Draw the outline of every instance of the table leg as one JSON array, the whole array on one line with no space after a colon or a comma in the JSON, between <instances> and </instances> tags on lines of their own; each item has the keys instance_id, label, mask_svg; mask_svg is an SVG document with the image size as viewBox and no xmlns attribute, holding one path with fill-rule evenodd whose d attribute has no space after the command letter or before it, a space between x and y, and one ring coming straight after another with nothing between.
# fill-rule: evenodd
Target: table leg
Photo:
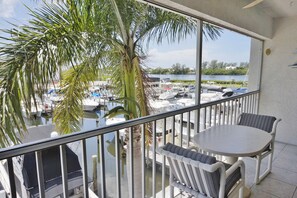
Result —
<instances>
[{"instance_id":1,"label":"table leg","mask_svg":"<svg viewBox=\"0 0 297 198\"><path fill-rule=\"evenodd\" d=\"M243 193L243 197L245 198L249 198L251 196L251 192L250 188L249 188L245 186L244 185Z\"/></svg>"},{"instance_id":2,"label":"table leg","mask_svg":"<svg viewBox=\"0 0 297 198\"><path fill-rule=\"evenodd\" d=\"M251 195L251 191L248 187L244 186L243 189L243 197L245 198L249 198ZM239 192L237 191L236 191L232 192L232 193L228 195L228 198L238 198L239 196Z\"/></svg>"}]
</instances>

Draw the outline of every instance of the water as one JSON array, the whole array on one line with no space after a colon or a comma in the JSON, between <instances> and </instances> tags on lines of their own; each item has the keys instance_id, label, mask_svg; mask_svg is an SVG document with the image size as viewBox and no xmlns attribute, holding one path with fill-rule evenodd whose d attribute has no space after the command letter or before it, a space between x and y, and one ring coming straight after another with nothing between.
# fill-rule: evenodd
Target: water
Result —
<instances>
[{"instance_id":1,"label":"water","mask_svg":"<svg viewBox=\"0 0 297 198\"><path fill-rule=\"evenodd\" d=\"M106 174L107 197L116 197L116 190L115 186L116 182L116 169L115 146L114 142L115 132L110 132L112 133L105 134L103 139L104 145L105 174ZM98 110L94 112L85 112L84 117L81 122L81 131L86 131L96 129L105 126L104 110ZM86 140L87 149L86 147L88 170L88 176L92 181L93 173L93 167L92 163L93 161L92 156L99 156L99 145L97 137L93 137ZM127 172L126 159L124 158L120 160L121 180L121 193L123 197L128 197L128 187ZM52 124L52 118L48 117L42 117L35 119L26 119L27 126ZM152 168L147 166L145 175L146 181L146 194L149 198L152 194ZM71 144L71 149L78 155L81 165L82 163L81 155L82 157L80 141L73 144ZM161 181L162 181L160 172L157 172L156 177L156 182L157 192L161 190ZM98 189L100 189L100 167L101 159L97 158L98 166L97 165L98 183ZM107 110L112 108L117 104L108 103Z\"/></svg>"},{"instance_id":2,"label":"water","mask_svg":"<svg viewBox=\"0 0 297 198\"><path fill-rule=\"evenodd\" d=\"M246 75L202 75L202 80L207 80L211 81L213 80L230 81L234 80L235 81L247 81L248 79ZM170 78L170 80L194 80L196 79L196 75L194 74L178 75L170 74L149 74L150 77L157 77L161 79L168 78Z\"/></svg>"}]
</instances>

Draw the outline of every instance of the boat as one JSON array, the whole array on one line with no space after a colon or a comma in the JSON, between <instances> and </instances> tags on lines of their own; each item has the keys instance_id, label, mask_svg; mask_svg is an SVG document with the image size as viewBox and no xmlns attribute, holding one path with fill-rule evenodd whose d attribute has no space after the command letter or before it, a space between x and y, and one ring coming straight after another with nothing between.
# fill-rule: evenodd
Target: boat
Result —
<instances>
[{"instance_id":1,"label":"boat","mask_svg":"<svg viewBox=\"0 0 297 198\"><path fill-rule=\"evenodd\" d=\"M176 97L178 93L177 91L171 91L169 90L159 95L159 99L161 100L165 100L172 99Z\"/></svg>"},{"instance_id":2,"label":"boat","mask_svg":"<svg viewBox=\"0 0 297 198\"><path fill-rule=\"evenodd\" d=\"M179 104L184 107L192 106L195 105L195 98L182 98L178 100L177 99L177 104Z\"/></svg>"},{"instance_id":3,"label":"boat","mask_svg":"<svg viewBox=\"0 0 297 198\"><path fill-rule=\"evenodd\" d=\"M16 185L16 190L17 198L32 198L39 197L38 181L37 174L35 153L28 153L21 156L14 157L13 160L14 170ZM58 197L62 197L63 193L63 187L61 173L60 148L58 147L52 147L42 151L42 157L44 178L45 196L51 198ZM67 161L72 166L67 166L68 187L69 197L74 198L83 197L83 176L78 156L72 149L71 144L65 146L65 149ZM28 134L24 137L23 142L24 143L40 139L49 136L49 131L53 130L53 125L47 125L45 126L28 128ZM10 194L10 189L8 171L7 160L2 160L0 163L0 181L6 194ZM89 196L93 198L98 196ZM91 190L89 187L89 193Z\"/></svg>"},{"instance_id":4,"label":"boat","mask_svg":"<svg viewBox=\"0 0 297 198\"><path fill-rule=\"evenodd\" d=\"M100 104L96 99L90 98L86 98L82 100L83 104L83 110L86 111L92 111L97 108Z\"/></svg>"},{"instance_id":5,"label":"boat","mask_svg":"<svg viewBox=\"0 0 297 198\"><path fill-rule=\"evenodd\" d=\"M169 111L175 110L180 108L183 107L181 104L177 103L173 103L166 100L149 100L149 105L151 108L152 112L151 112L152 114L163 113Z\"/></svg>"}]
</instances>

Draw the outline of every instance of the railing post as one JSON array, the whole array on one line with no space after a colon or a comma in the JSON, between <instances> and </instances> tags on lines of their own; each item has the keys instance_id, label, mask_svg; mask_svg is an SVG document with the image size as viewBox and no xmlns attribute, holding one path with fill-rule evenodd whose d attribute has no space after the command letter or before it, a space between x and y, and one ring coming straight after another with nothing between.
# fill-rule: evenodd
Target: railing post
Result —
<instances>
[{"instance_id":1,"label":"railing post","mask_svg":"<svg viewBox=\"0 0 297 198\"><path fill-rule=\"evenodd\" d=\"M134 181L135 183L134 178L134 166L133 149L134 147L133 142L134 144L133 137L133 129L131 126L129 129L129 159L128 159L130 164L129 171L130 169L130 173L129 177L131 178L130 182L131 181L129 188L129 196L130 198L134 198Z\"/></svg>"},{"instance_id":2,"label":"railing post","mask_svg":"<svg viewBox=\"0 0 297 198\"><path fill-rule=\"evenodd\" d=\"M12 198L13 198L17 197L16 192L15 180L14 175L15 177L14 173L13 162L12 158L8 158L7 160L8 166L9 179L10 189L10 193Z\"/></svg>"},{"instance_id":3,"label":"railing post","mask_svg":"<svg viewBox=\"0 0 297 198\"><path fill-rule=\"evenodd\" d=\"M172 140L172 144L175 144L175 116L172 116L172 129L171 134Z\"/></svg>"},{"instance_id":4,"label":"railing post","mask_svg":"<svg viewBox=\"0 0 297 198\"><path fill-rule=\"evenodd\" d=\"M63 196L64 198L68 198L69 197L68 192L68 179L67 162L67 158L66 154L65 145L60 145L60 152L61 168L62 177L63 191L64 196L63 194Z\"/></svg>"},{"instance_id":5,"label":"railing post","mask_svg":"<svg viewBox=\"0 0 297 198\"><path fill-rule=\"evenodd\" d=\"M156 182L155 184L156 180L156 121L153 121L153 135L152 150L153 154L152 169L152 182L153 180L152 187L152 197L155 198L156 198Z\"/></svg>"},{"instance_id":6,"label":"railing post","mask_svg":"<svg viewBox=\"0 0 297 198\"><path fill-rule=\"evenodd\" d=\"M165 198L165 169L166 159L164 155L162 155L162 197ZM163 123L164 121L163 125L162 138L163 136L162 140L163 138L163 145L167 144L166 143L166 118L164 118Z\"/></svg>"},{"instance_id":7,"label":"railing post","mask_svg":"<svg viewBox=\"0 0 297 198\"><path fill-rule=\"evenodd\" d=\"M183 138L183 113L181 113L180 116L180 145L182 148Z\"/></svg>"},{"instance_id":8,"label":"railing post","mask_svg":"<svg viewBox=\"0 0 297 198\"><path fill-rule=\"evenodd\" d=\"M146 129L145 124L142 124L142 128L141 126L142 132L142 140L141 138L142 142L142 198L144 198L146 193L146 189L145 174L146 161L145 152L146 144L145 139L146 139L145 135L146 133Z\"/></svg>"},{"instance_id":9,"label":"railing post","mask_svg":"<svg viewBox=\"0 0 297 198\"><path fill-rule=\"evenodd\" d=\"M86 145L86 141L84 138L82 141L81 139L82 149L82 164L83 180L83 187L84 197L89 197L88 188L88 179L87 162Z\"/></svg>"},{"instance_id":10,"label":"railing post","mask_svg":"<svg viewBox=\"0 0 297 198\"><path fill-rule=\"evenodd\" d=\"M119 135L119 131L118 129L115 133L115 146L116 168L116 184L117 188L116 186L117 192L117 198L121 198L121 185L120 168L120 152L119 139L120 141Z\"/></svg>"},{"instance_id":11,"label":"railing post","mask_svg":"<svg viewBox=\"0 0 297 198\"><path fill-rule=\"evenodd\" d=\"M100 163L101 183L101 197L106 197L106 182L105 169L105 165L104 148L104 135L100 135L99 138L99 142L100 154L99 152L100 162L102 163Z\"/></svg>"},{"instance_id":12,"label":"railing post","mask_svg":"<svg viewBox=\"0 0 297 198\"><path fill-rule=\"evenodd\" d=\"M188 111L188 115L187 126L187 147L191 146L190 145L191 133L191 111Z\"/></svg>"},{"instance_id":13,"label":"railing post","mask_svg":"<svg viewBox=\"0 0 297 198\"><path fill-rule=\"evenodd\" d=\"M39 192L39 196L40 198L44 198L45 197L45 193L44 178L43 164L42 157L42 151L36 151L35 154L36 166L38 182Z\"/></svg>"}]
</instances>

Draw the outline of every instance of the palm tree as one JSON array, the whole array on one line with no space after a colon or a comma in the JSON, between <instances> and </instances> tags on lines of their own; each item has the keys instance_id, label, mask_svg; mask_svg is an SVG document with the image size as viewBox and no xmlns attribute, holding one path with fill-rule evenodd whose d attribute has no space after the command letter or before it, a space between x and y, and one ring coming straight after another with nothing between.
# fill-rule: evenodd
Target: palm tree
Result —
<instances>
[{"instance_id":1,"label":"palm tree","mask_svg":"<svg viewBox=\"0 0 297 198\"><path fill-rule=\"evenodd\" d=\"M83 114L82 103L84 96L83 90L88 89L90 81L95 80L99 74L98 68L108 68L112 73L112 80L115 85L117 94L123 101L123 107L110 112L110 115L122 113L127 120L148 115L147 99L145 89L145 74L142 66L146 56L147 45L153 40L162 43L165 39L169 42L179 41L196 32L196 20L162 10L145 4L139 3L134 0L67 0L66 4L50 4L44 3L44 7L37 10L30 10L33 19L26 25L8 30L4 30L12 37L2 38L3 42L0 47L0 100L1 104L0 109L0 143L3 147L11 141L17 142L15 128L20 132L26 129L21 110L23 105L27 109L31 109L31 99L41 94L49 83L53 81L61 71L65 71L62 76L61 82L64 99L54 111L54 121L60 133L69 133L79 129L79 121ZM214 27L208 24L204 24L204 34L213 39L220 35L220 28ZM134 127L135 148L139 147L140 132L139 127Z\"/></svg>"}]
</instances>

